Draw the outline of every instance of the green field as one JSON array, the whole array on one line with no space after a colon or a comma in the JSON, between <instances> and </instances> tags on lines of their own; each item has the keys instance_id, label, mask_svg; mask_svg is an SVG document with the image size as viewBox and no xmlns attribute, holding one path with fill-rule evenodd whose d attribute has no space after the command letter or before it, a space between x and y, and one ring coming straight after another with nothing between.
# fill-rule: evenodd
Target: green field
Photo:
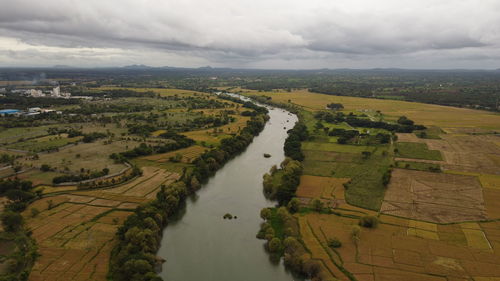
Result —
<instances>
[{"instance_id":1,"label":"green field","mask_svg":"<svg viewBox=\"0 0 500 281\"><path fill-rule=\"evenodd\" d=\"M431 160L435 160L439 161L443 159L440 151L436 150L429 150L426 144L424 143L402 142L398 142L396 145L397 152L396 155L398 157L407 158L422 159Z\"/></svg>"},{"instance_id":2,"label":"green field","mask_svg":"<svg viewBox=\"0 0 500 281\"><path fill-rule=\"evenodd\" d=\"M351 178L351 182L349 183L345 193L346 199L349 204L369 209L379 210L386 189L382 181L382 176L388 169L393 160L388 156L373 155L367 159L362 159L350 153L340 153L336 157L344 160L344 162L334 161L326 161L310 160L320 156L313 152L307 151L305 161L303 162L304 170L304 174L309 175L342 178Z\"/></svg>"},{"instance_id":3,"label":"green field","mask_svg":"<svg viewBox=\"0 0 500 281\"><path fill-rule=\"evenodd\" d=\"M400 168L416 170L425 171L440 171L441 169L439 164L429 163L418 162L402 161L397 161L396 163L396 167Z\"/></svg>"},{"instance_id":4,"label":"green field","mask_svg":"<svg viewBox=\"0 0 500 281\"><path fill-rule=\"evenodd\" d=\"M346 145L328 142L303 142L301 147L305 150L311 150L328 151L339 152L356 153L360 153L364 151L369 151L373 152L376 148L371 146L366 146Z\"/></svg>"},{"instance_id":5,"label":"green field","mask_svg":"<svg viewBox=\"0 0 500 281\"><path fill-rule=\"evenodd\" d=\"M78 142L82 138L81 136L70 138L63 136L57 136L51 135L20 142L14 143L6 146L6 148L13 149L29 151L34 152L38 152L50 150L54 149L59 148L68 144Z\"/></svg>"}]
</instances>

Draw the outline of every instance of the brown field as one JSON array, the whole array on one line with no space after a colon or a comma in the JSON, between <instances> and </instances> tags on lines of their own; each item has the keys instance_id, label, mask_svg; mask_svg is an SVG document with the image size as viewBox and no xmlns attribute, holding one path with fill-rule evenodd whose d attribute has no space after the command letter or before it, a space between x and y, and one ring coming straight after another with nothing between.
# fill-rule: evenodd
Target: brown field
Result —
<instances>
[{"instance_id":1,"label":"brown field","mask_svg":"<svg viewBox=\"0 0 500 281\"><path fill-rule=\"evenodd\" d=\"M316 176L306 175L302 175L300 179L300 184L296 192L297 197L303 198L307 198L311 199L316 198L324 199L329 201L333 201L335 205L341 202L345 202L344 199L344 189L343 184L350 180L346 178L336 178Z\"/></svg>"},{"instance_id":2,"label":"brown field","mask_svg":"<svg viewBox=\"0 0 500 281\"><path fill-rule=\"evenodd\" d=\"M152 155L143 157L140 158L142 159L159 162L168 162L171 157L175 157L177 154L181 154L182 158L181 162L186 163L190 163L194 160L199 156L204 153L207 149L201 146L195 145L194 146L165 153Z\"/></svg>"},{"instance_id":3,"label":"brown field","mask_svg":"<svg viewBox=\"0 0 500 281\"><path fill-rule=\"evenodd\" d=\"M398 134L398 142L425 143L429 150L440 150L444 161L396 158L396 161L407 161L439 164L445 173L437 173L400 169L394 169L379 213L352 206L340 200L340 194L335 193L338 203L333 210L335 214L320 214L312 211L296 214L300 227L302 240L314 259L320 260L328 279L351 280L344 272L351 272L357 280L395 281L408 280L440 280L444 281L461 280L500 280L500 223L486 221L500 219L500 137L489 134L477 134L500 131L500 114L476 110L407 102L334 96L310 93L305 90L288 92L282 91L262 92L248 91L251 94L271 96L274 101L286 103L290 102L311 113L326 108L326 104L333 102L344 104L345 112L365 110L381 110L386 120L393 120L403 115L429 128L428 134L442 139L422 139L413 134ZM318 147L319 141L313 140L302 144L307 160L303 162L306 171L314 170L315 166L325 161L340 163L349 162L354 159L341 159L337 152L350 147L327 143L331 150L314 152L308 145ZM296 194L304 204L308 198L325 198L324 192L330 193L330 177L303 176ZM376 229L362 228L359 240L352 238L352 227L358 224L358 218L365 215L377 215L380 223ZM342 246L334 250L328 247L327 240L335 237L342 241ZM323 175L330 176L329 170Z\"/></svg>"},{"instance_id":4,"label":"brown field","mask_svg":"<svg viewBox=\"0 0 500 281\"><path fill-rule=\"evenodd\" d=\"M500 164L498 159L500 159L500 147L494 143L500 139L500 137L491 136L469 135L465 136L457 135L443 135L441 140L427 139L425 140L430 150L440 150L444 157L446 163L442 165L445 170L458 170L463 171L496 174L500 175Z\"/></svg>"},{"instance_id":5,"label":"brown field","mask_svg":"<svg viewBox=\"0 0 500 281\"><path fill-rule=\"evenodd\" d=\"M144 167L142 176L118 187L98 190L70 191L66 194L48 197L38 200L31 204L23 214L27 225L33 232L33 237L36 241L41 255L37 260L30 275L29 280L106 280L110 255L114 242L116 230L137 205L151 200L150 195L159 189L161 184L168 184L178 178L178 174L170 173L158 168ZM41 211L36 217L32 217L31 212L32 207ZM53 206L49 209L49 200Z\"/></svg>"},{"instance_id":6,"label":"brown field","mask_svg":"<svg viewBox=\"0 0 500 281\"><path fill-rule=\"evenodd\" d=\"M395 215L420 220L442 223L446 223L462 221L482 220L486 219L482 189L480 184L477 178L470 176L456 175L418 171L399 169L395 169L392 173L392 178L387 190L381 209L382 213Z\"/></svg>"},{"instance_id":7,"label":"brown field","mask_svg":"<svg viewBox=\"0 0 500 281\"><path fill-rule=\"evenodd\" d=\"M362 228L359 240L355 241L350 234L353 226L357 224L357 219L321 214L298 215L301 233L305 243L313 258L321 260L330 275L340 280L349 280L347 276L341 273L337 268L341 267L353 274L357 280L374 280L378 281L395 280L416 280L495 280L489 278L500 275L500 253L499 234L500 226L499 222L481 223L465 223L454 225L438 225L429 223L417 222L389 216L381 216L381 224L375 229ZM338 238L342 242L342 246L334 251L327 246L327 240L334 237ZM422 234L417 237L416 233Z\"/></svg>"}]
</instances>

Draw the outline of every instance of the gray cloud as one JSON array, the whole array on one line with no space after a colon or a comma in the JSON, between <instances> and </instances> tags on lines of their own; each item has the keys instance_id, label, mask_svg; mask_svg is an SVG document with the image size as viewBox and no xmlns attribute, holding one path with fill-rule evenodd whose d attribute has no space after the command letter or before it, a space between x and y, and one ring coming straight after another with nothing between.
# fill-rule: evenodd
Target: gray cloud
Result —
<instances>
[{"instance_id":1,"label":"gray cloud","mask_svg":"<svg viewBox=\"0 0 500 281\"><path fill-rule=\"evenodd\" d=\"M0 36L8 43L0 44L0 65L25 64L60 64L119 65L130 63L145 63L156 65L197 66L200 62L217 66L280 68L365 67L477 67L479 63L471 63L473 57L480 58L482 68L499 67L500 43L500 1L492 0L398 0L336 0L311 0L307 1L289 0L217 0L207 1L185 0L94 0L78 1L56 0L35 1L29 0L0 0Z\"/></svg>"}]
</instances>

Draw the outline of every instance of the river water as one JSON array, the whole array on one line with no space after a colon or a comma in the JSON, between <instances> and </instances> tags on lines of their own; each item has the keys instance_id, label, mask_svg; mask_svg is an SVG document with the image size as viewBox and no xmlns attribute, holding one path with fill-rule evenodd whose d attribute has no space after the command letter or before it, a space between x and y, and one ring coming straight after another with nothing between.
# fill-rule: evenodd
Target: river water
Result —
<instances>
[{"instance_id":1,"label":"river water","mask_svg":"<svg viewBox=\"0 0 500 281\"><path fill-rule=\"evenodd\" d=\"M284 158L283 145L287 135L286 131L294 126L298 117L280 109L269 109L270 118L265 127L244 152L230 161L212 177L194 197L187 200L185 208L180 211L178 216L172 219L164 231L158 255L166 260L159 275L166 281L285 281L300 280L285 269L282 263L276 264L271 262L264 248L264 241L256 239L256 234L262 221L259 216L261 208L276 205L264 197L262 185L262 176L274 165L278 165ZM237 216L237 219L227 220L222 217L227 213ZM263 158L264 153L272 154L272 158Z\"/></svg>"}]
</instances>

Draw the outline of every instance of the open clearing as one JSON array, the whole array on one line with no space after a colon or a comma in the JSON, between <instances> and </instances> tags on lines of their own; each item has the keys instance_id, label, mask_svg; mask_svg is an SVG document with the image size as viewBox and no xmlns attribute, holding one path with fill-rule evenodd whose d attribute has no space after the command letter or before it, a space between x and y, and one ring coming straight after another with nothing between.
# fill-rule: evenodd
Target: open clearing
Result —
<instances>
[{"instance_id":1,"label":"open clearing","mask_svg":"<svg viewBox=\"0 0 500 281\"><path fill-rule=\"evenodd\" d=\"M201 130L192 131L181 133L181 134L186 136L198 142L205 142L206 144L217 145L221 140L237 133L246 126L246 122L251 119L250 117L240 116L232 116L236 118L236 121L216 128Z\"/></svg>"},{"instance_id":2,"label":"open clearing","mask_svg":"<svg viewBox=\"0 0 500 281\"><path fill-rule=\"evenodd\" d=\"M403 169L395 169L392 173L392 178L385 195L381 210L381 213L389 214L414 219L439 223L447 223L465 221L477 221L486 219L482 189L481 185L475 177L468 176L405 170Z\"/></svg>"},{"instance_id":3,"label":"open clearing","mask_svg":"<svg viewBox=\"0 0 500 281\"><path fill-rule=\"evenodd\" d=\"M339 199L343 199L344 188L343 184L350 180L347 178L338 178L324 177L304 175L300 179L300 184L296 192L297 197L310 198L319 198L331 200Z\"/></svg>"},{"instance_id":4,"label":"open clearing","mask_svg":"<svg viewBox=\"0 0 500 281\"><path fill-rule=\"evenodd\" d=\"M33 237L38 244L40 256L37 260L30 276L29 280L105 280L108 272L109 256L114 243L116 230L138 205L152 199L162 184L168 184L176 180L180 175L152 167L144 167L142 176L118 187L99 190L71 191L69 193L44 198L31 204L23 214L26 220L27 225L33 232ZM32 207L37 209L41 212L35 217L30 216Z\"/></svg>"},{"instance_id":5,"label":"open clearing","mask_svg":"<svg viewBox=\"0 0 500 281\"><path fill-rule=\"evenodd\" d=\"M207 149L201 146L195 145L190 147L169 152L160 154L156 154L149 156L141 157L141 160L142 159L159 162L168 162L171 157L175 157L178 154L182 155L182 157L181 162L186 163L190 163L194 160L199 156L204 153Z\"/></svg>"},{"instance_id":6,"label":"open clearing","mask_svg":"<svg viewBox=\"0 0 500 281\"><path fill-rule=\"evenodd\" d=\"M66 147L56 152L50 153L39 153L39 159L35 160L28 158L22 160L22 163L28 166L40 167L43 164L47 164L60 171L67 171L66 166L71 172L80 173L82 168L86 170L89 168L94 171L99 171L105 168L109 169L111 174L121 171L126 166L122 164L115 164L113 160L109 158L110 154L124 151L138 146L141 143L134 141L118 140L104 146L100 140L92 143L83 143L76 145Z\"/></svg>"}]
</instances>

